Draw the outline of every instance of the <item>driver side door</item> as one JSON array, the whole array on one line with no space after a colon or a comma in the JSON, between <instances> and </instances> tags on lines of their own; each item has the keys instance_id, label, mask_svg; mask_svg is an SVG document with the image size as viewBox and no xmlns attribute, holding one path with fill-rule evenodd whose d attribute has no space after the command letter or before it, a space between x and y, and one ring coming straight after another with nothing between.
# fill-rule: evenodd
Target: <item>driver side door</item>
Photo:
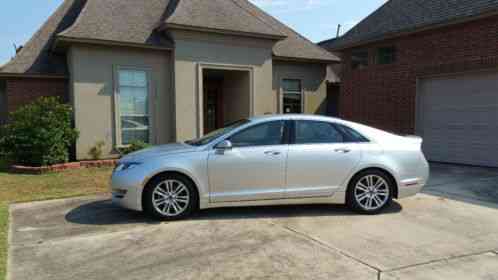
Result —
<instances>
[{"instance_id":1,"label":"driver side door","mask_svg":"<svg viewBox=\"0 0 498 280\"><path fill-rule=\"evenodd\" d=\"M226 202L249 201L284 198L285 192L285 183L286 161L288 150L285 121L271 121L252 126L237 133L228 139L233 145L232 149L222 151L214 149L210 153L208 159L208 170L211 202Z\"/></svg>"}]
</instances>

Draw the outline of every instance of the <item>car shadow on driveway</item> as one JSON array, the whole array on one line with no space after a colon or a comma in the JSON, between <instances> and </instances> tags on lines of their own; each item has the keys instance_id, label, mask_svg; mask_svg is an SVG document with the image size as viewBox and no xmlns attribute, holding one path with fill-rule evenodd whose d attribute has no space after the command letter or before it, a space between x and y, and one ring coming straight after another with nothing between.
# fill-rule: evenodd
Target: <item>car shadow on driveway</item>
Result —
<instances>
[{"instance_id":1,"label":"car shadow on driveway","mask_svg":"<svg viewBox=\"0 0 498 280\"><path fill-rule=\"evenodd\" d=\"M343 205L293 205L291 206L268 206L246 207L236 207L218 208L201 210L189 219L192 220L216 220L253 219L280 218L303 217L314 217L327 216L332 217L357 216L362 215L353 212ZM114 205L107 200L83 204L69 211L65 217L66 221L74 224L91 225L113 225L136 224L159 224L160 221L150 218L145 213L123 209ZM393 204L378 215L386 215L398 213L402 211L402 206L397 202L393 200Z\"/></svg>"}]
</instances>

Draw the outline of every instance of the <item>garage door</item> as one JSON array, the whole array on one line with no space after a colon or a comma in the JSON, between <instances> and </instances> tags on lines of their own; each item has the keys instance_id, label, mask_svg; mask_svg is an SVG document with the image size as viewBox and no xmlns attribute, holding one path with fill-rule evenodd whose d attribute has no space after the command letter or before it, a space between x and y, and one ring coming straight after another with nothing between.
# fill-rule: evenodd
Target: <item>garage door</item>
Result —
<instances>
[{"instance_id":1,"label":"garage door","mask_svg":"<svg viewBox=\"0 0 498 280\"><path fill-rule=\"evenodd\" d=\"M498 73L489 73L469 74L440 78L424 79L419 82L417 125L417 133L424 138L424 152L429 160L443 162L498 167Z\"/></svg>"}]
</instances>

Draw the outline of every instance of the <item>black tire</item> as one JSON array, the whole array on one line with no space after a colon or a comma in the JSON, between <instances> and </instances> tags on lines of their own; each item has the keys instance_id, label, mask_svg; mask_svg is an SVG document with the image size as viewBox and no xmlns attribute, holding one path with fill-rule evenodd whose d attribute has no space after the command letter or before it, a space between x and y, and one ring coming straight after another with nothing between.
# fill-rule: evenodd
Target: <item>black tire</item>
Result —
<instances>
[{"instance_id":1,"label":"black tire","mask_svg":"<svg viewBox=\"0 0 498 280\"><path fill-rule=\"evenodd\" d=\"M178 220L183 219L190 216L197 211L199 199L197 190L193 182L185 176L178 174L171 173L166 173L154 177L147 185L144 191L142 203L144 212L154 218L165 221ZM175 202L166 202L166 205L155 205L160 203L154 202L154 199L159 200L163 196L157 193L164 190L167 182L179 182L178 184L173 183L173 187L175 185L180 186L180 182L188 190L181 193L183 199L188 193L188 202L184 204L179 200L175 201L177 206L185 209L176 215L168 215L160 211L161 206L167 207L169 205L173 205ZM163 199L170 201L175 200L171 197Z\"/></svg>"},{"instance_id":2,"label":"black tire","mask_svg":"<svg viewBox=\"0 0 498 280\"><path fill-rule=\"evenodd\" d=\"M359 173L353 177L348 186L346 201L349 208L354 211L361 214L367 214L371 215L380 213L383 210L391 205L393 200L393 196L395 189L395 183L384 171L373 169L371 170L366 170ZM382 181L376 181L377 178L382 178L387 186L379 189L379 193L375 193L365 192L368 198L357 199L363 195L362 191L363 187L358 185L361 180L362 184L368 181L367 177L371 176L374 183L378 182L382 183ZM377 201L373 198L371 198L374 194L378 199L382 201L381 206L377 205ZM363 204L368 204L368 200L371 200L372 208L368 208ZM388 189L388 194L384 196L384 191ZM383 194L380 194L381 190Z\"/></svg>"}]
</instances>

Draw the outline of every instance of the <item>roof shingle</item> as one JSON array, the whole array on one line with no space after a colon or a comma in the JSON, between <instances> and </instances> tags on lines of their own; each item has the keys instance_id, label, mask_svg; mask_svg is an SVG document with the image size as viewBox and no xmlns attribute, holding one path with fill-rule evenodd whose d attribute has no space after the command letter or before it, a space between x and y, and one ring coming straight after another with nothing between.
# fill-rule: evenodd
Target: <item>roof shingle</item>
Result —
<instances>
[{"instance_id":1,"label":"roof shingle","mask_svg":"<svg viewBox=\"0 0 498 280\"><path fill-rule=\"evenodd\" d=\"M172 5L175 5L174 10L171 15L168 15L164 22L166 26L171 25L185 26L228 31L242 32L250 34L255 34L278 37L285 37L285 35L275 29L270 25L256 17L246 9L241 8L236 1L228 0L211 0L207 1L191 0L172 0Z\"/></svg>"},{"instance_id":2,"label":"roof shingle","mask_svg":"<svg viewBox=\"0 0 498 280\"><path fill-rule=\"evenodd\" d=\"M354 27L340 38L336 38L319 43L322 47L333 50L337 50L345 48L365 42L381 39L389 35L393 35L405 32L409 32L428 27L449 22L456 21L498 11L498 0L390 0Z\"/></svg>"},{"instance_id":3,"label":"roof shingle","mask_svg":"<svg viewBox=\"0 0 498 280\"><path fill-rule=\"evenodd\" d=\"M66 39L85 40L122 43L163 48L174 48L174 42L159 32L157 27L165 23L167 29L169 24L176 27L181 26L200 27L198 28L230 31L250 35L259 35L279 40L272 51L277 58L296 59L301 59L330 62L339 61L339 58L311 42L246 0L105 0L65 0L62 4L25 46L14 58L0 69L0 74L67 75L67 67L64 55L50 52L56 38Z\"/></svg>"},{"instance_id":4,"label":"roof shingle","mask_svg":"<svg viewBox=\"0 0 498 280\"><path fill-rule=\"evenodd\" d=\"M64 38L72 38L77 39L111 41L126 43L148 45L160 47L173 48L173 43L163 36L160 36L155 30L162 18L170 1L168 0L111 0L89 0L74 25L58 35Z\"/></svg>"}]
</instances>

